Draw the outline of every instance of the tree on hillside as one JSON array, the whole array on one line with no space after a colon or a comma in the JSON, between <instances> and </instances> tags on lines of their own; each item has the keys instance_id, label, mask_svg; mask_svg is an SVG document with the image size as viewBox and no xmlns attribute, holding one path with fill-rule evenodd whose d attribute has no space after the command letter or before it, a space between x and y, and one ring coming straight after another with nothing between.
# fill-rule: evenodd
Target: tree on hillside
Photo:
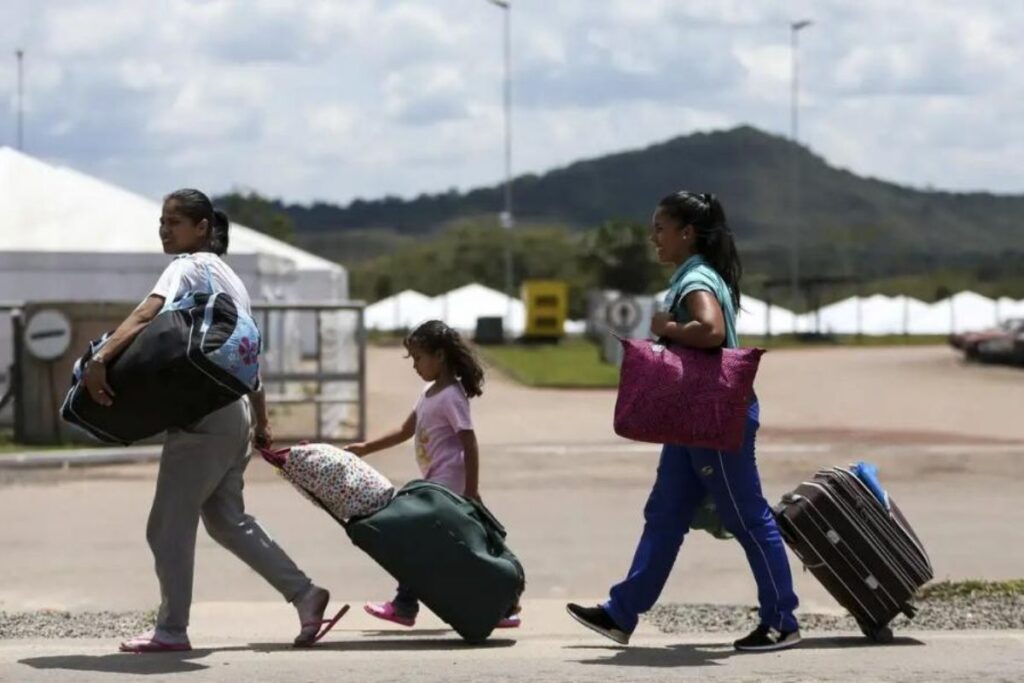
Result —
<instances>
[{"instance_id":1,"label":"tree on hillside","mask_svg":"<svg viewBox=\"0 0 1024 683\"><path fill-rule=\"evenodd\" d=\"M291 218L283 211L279 209L277 204L253 191L243 193L236 191L215 199L214 203L226 212L232 222L241 224L285 242L294 243L296 235L295 227Z\"/></svg>"},{"instance_id":2,"label":"tree on hillside","mask_svg":"<svg viewBox=\"0 0 1024 683\"><path fill-rule=\"evenodd\" d=\"M575 316L583 313L583 292L591 283L591 278L581 270L579 263L580 237L568 229L554 226L523 226L510 231L499 228L493 217L457 220L435 238L403 247L374 259L353 264L350 270L352 293L358 298L376 300L405 289L414 289L429 295L436 295L470 283L478 283L500 291L505 290L504 250L507 244L512 250L514 284L517 294L522 281L529 279L555 279L569 283L571 308Z\"/></svg>"},{"instance_id":3,"label":"tree on hillside","mask_svg":"<svg viewBox=\"0 0 1024 683\"><path fill-rule=\"evenodd\" d=\"M581 267L591 274L598 287L636 294L649 292L664 275L663 270L652 257L648 228L640 223L617 221L608 221L585 236L580 258Z\"/></svg>"}]
</instances>

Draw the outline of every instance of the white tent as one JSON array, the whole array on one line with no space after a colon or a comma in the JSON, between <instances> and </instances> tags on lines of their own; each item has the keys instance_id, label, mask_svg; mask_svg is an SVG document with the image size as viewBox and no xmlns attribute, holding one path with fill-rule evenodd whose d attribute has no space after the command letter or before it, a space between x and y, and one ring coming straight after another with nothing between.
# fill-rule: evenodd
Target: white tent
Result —
<instances>
[{"instance_id":1,"label":"white tent","mask_svg":"<svg viewBox=\"0 0 1024 683\"><path fill-rule=\"evenodd\" d=\"M921 311L910 320L908 333L916 335L928 335L949 334L953 328L953 316L950 299L931 304L927 309Z\"/></svg>"},{"instance_id":2,"label":"white tent","mask_svg":"<svg viewBox=\"0 0 1024 683\"><path fill-rule=\"evenodd\" d=\"M365 319L367 329L390 331L412 328L419 323L436 316L437 306L430 297L414 290L406 290L368 306L365 310Z\"/></svg>"},{"instance_id":3,"label":"white tent","mask_svg":"<svg viewBox=\"0 0 1024 683\"><path fill-rule=\"evenodd\" d=\"M890 303L887 311L878 311L879 321L879 331L870 331L870 324L865 331L866 334L910 334L912 321L926 314L930 308L929 304L915 298L901 295L889 299Z\"/></svg>"},{"instance_id":4,"label":"white tent","mask_svg":"<svg viewBox=\"0 0 1024 683\"><path fill-rule=\"evenodd\" d=\"M0 254L9 255L4 264L0 298L136 299L138 288L125 287L125 274L142 270L148 285L154 256L166 263L157 234L161 208L160 203L70 169L53 166L8 148L0 148ZM341 266L236 223L230 230L229 260L252 261L253 271L245 282L255 300L309 299L336 300L348 297L347 275ZM77 257L64 264L66 254L100 255L103 262L90 269L90 260ZM62 278L53 278L51 273L60 268ZM43 271L42 277L32 277L33 271ZM72 264L71 272L61 268Z\"/></svg>"},{"instance_id":5,"label":"white tent","mask_svg":"<svg viewBox=\"0 0 1024 683\"><path fill-rule=\"evenodd\" d=\"M1013 319L1024 319L1024 300L1017 301L1007 297L1001 297L996 301L997 315L1000 322L1004 322Z\"/></svg>"},{"instance_id":6,"label":"white tent","mask_svg":"<svg viewBox=\"0 0 1024 683\"><path fill-rule=\"evenodd\" d=\"M475 333L477 317L502 317L506 333L512 336L518 336L524 333L525 308L521 301L478 284L471 284L432 298L413 290L407 290L367 306L365 316L367 328L383 331L392 331L410 329L427 320L436 319L442 320L467 336ZM565 334L583 334L585 322L566 320L564 327Z\"/></svg>"},{"instance_id":7,"label":"white tent","mask_svg":"<svg viewBox=\"0 0 1024 683\"><path fill-rule=\"evenodd\" d=\"M853 296L823 307L812 313L801 316L811 328L807 331L816 331L827 334L856 334L861 327L863 299L859 297Z\"/></svg>"},{"instance_id":8,"label":"white tent","mask_svg":"<svg viewBox=\"0 0 1024 683\"><path fill-rule=\"evenodd\" d=\"M0 147L0 301L140 301L168 263L157 234L162 204L74 170L49 164L6 147ZM254 301L300 302L305 301L340 301L348 298L348 276L343 267L241 225L232 224L227 259L245 283ZM268 342L268 363L285 365L284 353L298 355L300 347L312 352L314 322L309 314L283 321L283 316L265 332ZM10 317L0 313L0 374L5 372L12 358ZM344 330L328 323L324 332L339 340L351 338L351 323ZM302 345L296 343L301 333Z\"/></svg>"},{"instance_id":9,"label":"white tent","mask_svg":"<svg viewBox=\"0 0 1024 683\"><path fill-rule=\"evenodd\" d=\"M851 297L821 308L817 313L818 332L835 334L860 334L881 336L907 333L911 320L927 313L929 306L919 300L903 296L892 297L877 294L869 297ZM814 329L815 315L811 312L808 316L810 329Z\"/></svg>"},{"instance_id":10,"label":"white tent","mask_svg":"<svg viewBox=\"0 0 1024 683\"><path fill-rule=\"evenodd\" d=\"M525 326L525 309L523 303L519 300L479 284L474 283L456 289L436 297L432 300L434 307L431 312L452 327L465 334L472 334L476 328L477 318L482 317L501 317L504 321L504 329L507 334L518 336L523 333Z\"/></svg>"},{"instance_id":11,"label":"white tent","mask_svg":"<svg viewBox=\"0 0 1024 683\"><path fill-rule=\"evenodd\" d=\"M934 303L918 315L911 317L909 329L910 334L944 334L974 331L993 327L997 322L996 301L969 291L964 291L944 300Z\"/></svg>"},{"instance_id":12,"label":"white tent","mask_svg":"<svg viewBox=\"0 0 1024 683\"><path fill-rule=\"evenodd\" d=\"M762 336L770 333L774 335L785 334L791 334L797 331L797 317L792 311L773 304L769 307L767 303L748 295L741 295L741 309L737 316L737 334L742 335L749 335Z\"/></svg>"},{"instance_id":13,"label":"white tent","mask_svg":"<svg viewBox=\"0 0 1024 683\"><path fill-rule=\"evenodd\" d=\"M954 318L953 325L955 332L962 332L990 328L997 324L997 309L995 300L970 291L963 291L951 297L951 306Z\"/></svg>"},{"instance_id":14,"label":"white tent","mask_svg":"<svg viewBox=\"0 0 1024 683\"><path fill-rule=\"evenodd\" d=\"M824 308L799 314L794 314L794 320L793 333L813 333L817 332L826 333L838 333L837 326L845 327L856 323L847 321L847 317L855 319L856 315L856 301L843 300L845 301L839 302L840 306L827 312ZM825 321L818 318L823 313L829 313L830 325L826 326Z\"/></svg>"}]
</instances>

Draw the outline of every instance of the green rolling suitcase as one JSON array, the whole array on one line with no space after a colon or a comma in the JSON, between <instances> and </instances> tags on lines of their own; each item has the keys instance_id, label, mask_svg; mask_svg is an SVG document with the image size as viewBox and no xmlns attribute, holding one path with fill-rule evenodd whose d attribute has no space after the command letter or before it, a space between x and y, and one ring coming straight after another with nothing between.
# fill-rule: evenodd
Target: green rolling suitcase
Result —
<instances>
[{"instance_id":1,"label":"green rolling suitcase","mask_svg":"<svg viewBox=\"0 0 1024 683\"><path fill-rule=\"evenodd\" d=\"M504 528L483 505L458 495L441 485L425 481L414 481L401 488L386 507L368 516L350 520L345 528L352 542L363 550L468 642L480 642L486 639L495 627L517 604L525 586L525 575L522 565L506 545Z\"/></svg>"}]
</instances>

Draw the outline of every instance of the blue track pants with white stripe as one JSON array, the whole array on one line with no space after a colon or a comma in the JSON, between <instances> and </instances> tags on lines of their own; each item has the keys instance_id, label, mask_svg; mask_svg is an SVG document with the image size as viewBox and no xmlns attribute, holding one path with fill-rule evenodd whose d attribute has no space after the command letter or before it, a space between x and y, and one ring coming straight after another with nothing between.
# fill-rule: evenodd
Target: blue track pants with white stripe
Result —
<instances>
[{"instance_id":1,"label":"blue track pants with white stripe","mask_svg":"<svg viewBox=\"0 0 1024 683\"><path fill-rule=\"evenodd\" d=\"M712 497L723 524L742 544L757 583L761 622L782 631L797 629L797 621L793 613L798 603L783 541L768 504L762 493L755 457L755 441L758 422L756 401L748 418L743 448L740 452L724 452L673 445L663 446L655 482L644 511L645 525L627 577L610 590L610 599L603 606L619 627L628 632L635 629L639 616L654 606L667 580L697 508L708 492Z\"/></svg>"}]
</instances>

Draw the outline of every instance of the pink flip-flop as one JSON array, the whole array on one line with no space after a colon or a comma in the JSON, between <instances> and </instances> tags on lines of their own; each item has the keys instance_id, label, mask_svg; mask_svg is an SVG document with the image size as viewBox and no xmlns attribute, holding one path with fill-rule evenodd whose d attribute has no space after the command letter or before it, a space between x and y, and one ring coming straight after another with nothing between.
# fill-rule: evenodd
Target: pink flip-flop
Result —
<instances>
[{"instance_id":1,"label":"pink flip-flop","mask_svg":"<svg viewBox=\"0 0 1024 683\"><path fill-rule=\"evenodd\" d=\"M398 615L392 602L375 603L369 602L364 605L364 610L370 615L380 619L408 627L414 626L415 622L415 617L405 617Z\"/></svg>"},{"instance_id":2,"label":"pink flip-flop","mask_svg":"<svg viewBox=\"0 0 1024 683\"><path fill-rule=\"evenodd\" d=\"M315 636L308 640L300 640L298 637L292 645L298 648L309 647L321 640L337 623L347 612L351 606L345 603L333 618L303 623L300 625L304 629L310 626L316 626L320 627Z\"/></svg>"},{"instance_id":3,"label":"pink flip-flop","mask_svg":"<svg viewBox=\"0 0 1024 683\"><path fill-rule=\"evenodd\" d=\"M518 628L521 626L521 618L517 613L504 618L498 622L495 628L503 629Z\"/></svg>"},{"instance_id":4,"label":"pink flip-flop","mask_svg":"<svg viewBox=\"0 0 1024 683\"><path fill-rule=\"evenodd\" d=\"M190 643L187 641L179 643L170 643L158 640L153 631L136 636L127 641L121 643L119 647L119 652L132 653L182 652L192 650Z\"/></svg>"}]
</instances>

